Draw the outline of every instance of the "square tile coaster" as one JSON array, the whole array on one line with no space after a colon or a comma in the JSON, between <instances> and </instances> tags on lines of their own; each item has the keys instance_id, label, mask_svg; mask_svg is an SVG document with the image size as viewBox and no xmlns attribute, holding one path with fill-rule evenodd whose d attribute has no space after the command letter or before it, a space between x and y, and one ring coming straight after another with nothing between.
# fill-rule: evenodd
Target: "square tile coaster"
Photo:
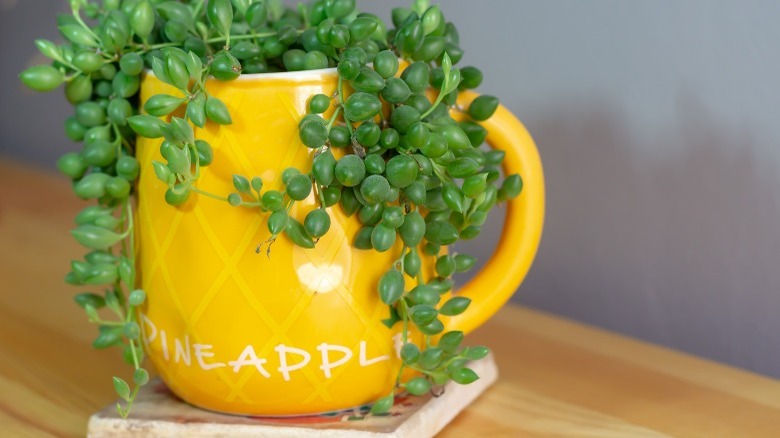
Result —
<instances>
[{"instance_id":1,"label":"square tile coaster","mask_svg":"<svg viewBox=\"0 0 780 438\"><path fill-rule=\"evenodd\" d=\"M164 437L228 437L232 438L253 437L291 438L306 437L328 438L333 437L348 438L371 437L375 438L428 437L433 436L440 431L483 392L498 379L498 371L494 358L490 355L469 365L480 376L479 380L468 385L460 385L450 382L440 397L398 397L390 414L385 416L366 416L369 406L335 413L301 417L278 418L235 416L225 415L202 410L183 402L172 394L160 380L154 380L139 392L130 418L122 419L116 412L114 403L89 418L88 437L97 438Z\"/></svg>"}]
</instances>

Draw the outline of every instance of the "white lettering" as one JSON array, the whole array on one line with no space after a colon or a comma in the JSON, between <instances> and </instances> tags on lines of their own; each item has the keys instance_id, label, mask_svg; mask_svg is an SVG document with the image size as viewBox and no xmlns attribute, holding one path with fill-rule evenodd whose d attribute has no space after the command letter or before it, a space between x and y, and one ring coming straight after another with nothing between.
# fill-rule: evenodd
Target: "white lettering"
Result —
<instances>
[{"instance_id":1,"label":"white lettering","mask_svg":"<svg viewBox=\"0 0 780 438\"><path fill-rule=\"evenodd\" d=\"M394 347L396 351L396 355L399 359L400 357L400 353L402 348L404 344L403 340L402 335L403 334L399 333L395 335L392 338L394 342Z\"/></svg>"},{"instance_id":2,"label":"white lettering","mask_svg":"<svg viewBox=\"0 0 780 438\"><path fill-rule=\"evenodd\" d=\"M281 372L285 381L290 381L290 372L296 370L303 368L304 366L308 364L311 358L310 354L304 350L298 349L299 348L288 347L283 344L280 344L273 349L278 352L279 356L280 364L278 371ZM292 353L303 357L303 360L291 366L288 366L287 359L287 353Z\"/></svg>"},{"instance_id":3,"label":"white lettering","mask_svg":"<svg viewBox=\"0 0 780 438\"><path fill-rule=\"evenodd\" d=\"M368 360L366 357L366 341L361 341L360 343L359 358L359 362L361 366L365 367L381 361L387 360L391 359L386 355L379 356L375 358Z\"/></svg>"},{"instance_id":4,"label":"white lettering","mask_svg":"<svg viewBox=\"0 0 780 438\"><path fill-rule=\"evenodd\" d=\"M145 314L141 313L142 322L141 327L143 334L143 339L146 346L148 347L151 342L156 338L157 334L157 329L153 322L148 318ZM147 326L151 330L151 334L146 330Z\"/></svg>"},{"instance_id":5,"label":"white lettering","mask_svg":"<svg viewBox=\"0 0 780 438\"><path fill-rule=\"evenodd\" d=\"M227 366L223 363L218 363L206 364L203 357L210 358L214 356L213 352L207 351L212 349L214 347L212 345L204 344L194 344L195 355L198 363L202 369L207 370L218 368Z\"/></svg>"},{"instance_id":6,"label":"white lettering","mask_svg":"<svg viewBox=\"0 0 780 438\"><path fill-rule=\"evenodd\" d=\"M233 369L234 373L238 373L243 366L255 366L260 374L267 378L271 377L269 373L264 369L263 364L267 363L267 360L258 358L252 345L247 345L237 360L228 362L228 363Z\"/></svg>"},{"instance_id":7,"label":"white lettering","mask_svg":"<svg viewBox=\"0 0 780 438\"><path fill-rule=\"evenodd\" d=\"M170 359L167 341L167 336L165 331L161 330L160 332L162 348L164 358L167 362Z\"/></svg>"},{"instance_id":8,"label":"white lettering","mask_svg":"<svg viewBox=\"0 0 780 438\"><path fill-rule=\"evenodd\" d=\"M239 373L243 367L254 367L261 376L272 379L272 375L265 367L269 367L267 358L259 357L253 345L246 345L239 356L233 360L214 351L214 345L197 343L191 344L189 334L181 333L182 338L172 336L173 346L168 344L168 333L159 327L145 314L141 314L142 341L148 347L155 342L160 342L160 349L165 362L173 359L174 363L182 363L187 366L193 366L193 351L195 358L195 366L207 371L229 366L235 373ZM313 366L312 355L316 353L293 347L280 344L273 347L279 358L279 366L273 371L278 371L284 381L292 381L292 371L305 370L308 365ZM356 356L354 350L345 346L323 342L315 348L320 352L321 362L317 365L327 379L333 379L333 370L346 365ZM359 341L358 366L366 367L391 359L392 353L369 357L367 341ZM401 333L392 336L392 348L398 357L404 343ZM172 346L174 351L170 351Z\"/></svg>"},{"instance_id":9,"label":"white lettering","mask_svg":"<svg viewBox=\"0 0 780 438\"><path fill-rule=\"evenodd\" d=\"M178 364L180 357L181 357L186 365L189 366L191 365L191 358L189 338L188 335L185 335L185 341L186 349L177 337L174 341L175 343L175 357L174 361Z\"/></svg>"},{"instance_id":10,"label":"white lettering","mask_svg":"<svg viewBox=\"0 0 780 438\"><path fill-rule=\"evenodd\" d=\"M334 345L330 345L326 343L322 343L317 348L317 350L321 351L322 359L322 363L319 368L323 371L326 378L332 378L331 370L344 364L352 358L353 354L350 349L342 346ZM329 356L329 351L340 351L344 354L341 359L331 363Z\"/></svg>"}]
</instances>

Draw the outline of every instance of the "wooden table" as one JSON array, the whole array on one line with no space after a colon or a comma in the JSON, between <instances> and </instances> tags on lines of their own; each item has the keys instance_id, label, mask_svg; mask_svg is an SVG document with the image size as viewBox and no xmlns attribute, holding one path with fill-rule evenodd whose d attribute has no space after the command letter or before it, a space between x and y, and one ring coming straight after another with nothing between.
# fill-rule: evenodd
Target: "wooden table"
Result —
<instances>
[{"instance_id":1,"label":"wooden table","mask_svg":"<svg viewBox=\"0 0 780 438\"><path fill-rule=\"evenodd\" d=\"M489 323L470 337L471 342L492 346L501 369L500 381L443 432L444 437L491 436L528 436L637 437L663 436L740 437L780 437L780 381L768 378L620 336L523 307L507 306ZM114 399L111 378L115 370L126 369L117 352L93 351L90 346L94 331L71 298L78 290L63 283L70 259L82 256L82 251L69 235L75 213L84 205L72 196L66 179L6 160L0 160L0 278L3 284L0 299L0 436L84 436L88 416Z\"/></svg>"}]
</instances>

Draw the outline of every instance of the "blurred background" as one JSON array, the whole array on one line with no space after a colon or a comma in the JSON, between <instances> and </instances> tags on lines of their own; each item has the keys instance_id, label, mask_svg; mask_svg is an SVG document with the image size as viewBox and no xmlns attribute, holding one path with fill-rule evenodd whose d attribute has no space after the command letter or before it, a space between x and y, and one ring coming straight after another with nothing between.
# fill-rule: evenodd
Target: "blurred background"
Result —
<instances>
[{"instance_id":1,"label":"blurred background","mask_svg":"<svg viewBox=\"0 0 780 438\"><path fill-rule=\"evenodd\" d=\"M593 0L589 1L447 0L439 2L448 19L458 25L465 56L462 65L476 65L486 73L480 92L497 95L527 126L537 142L546 171L548 201L546 227L539 253L528 277L515 296L515 302L780 378L780 84L780 1L659 0L646 1ZM0 159L13 159L51 170L58 155L73 148L60 128L71 110L61 93L35 94L23 88L15 76L29 65L45 62L32 43L35 38L60 39L54 24L56 14L67 10L66 0L0 0ZM479 240L459 247L487 260L499 236L500 212ZM389 20L391 7L408 5L407 0L363 1L358 6Z\"/></svg>"}]
</instances>

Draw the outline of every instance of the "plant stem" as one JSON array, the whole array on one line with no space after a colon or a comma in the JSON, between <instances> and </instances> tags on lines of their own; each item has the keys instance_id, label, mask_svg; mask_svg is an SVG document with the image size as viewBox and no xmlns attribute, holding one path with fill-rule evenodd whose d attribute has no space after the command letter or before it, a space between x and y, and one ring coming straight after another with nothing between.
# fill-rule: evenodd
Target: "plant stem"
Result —
<instances>
[{"instance_id":1,"label":"plant stem","mask_svg":"<svg viewBox=\"0 0 780 438\"><path fill-rule=\"evenodd\" d=\"M115 327L124 326L125 322L110 321L106 321L101 319L97 319L89 321L91 322L98 325L110 326Z\"/></svg>"},{"instance_id":2,"label":"plant stem","mask_svg":"<svg viewBox=\"0 0 780 438\"><path fill-rule=\"evenodd\" d=\"M337 119L339 115L342 110L342 106L338 106L336 109L327 126L327 130L329 134L331 130Z\"/></svg>"},{"instance_id":3,"label":"plant stem","mask_svg":"<svg viewBox=\"0 0 780 438\"><path fill-rule=\"evenodd\" d=\"M437 97L436 101L433 104L430 108L423 113L420 117L421 120L425 119L427 116L431 114L442 101L445 96L443 93L443 89L447 86L447 81L445 81L445 85L443 85L442 90Z\"/></svg>"},{"instance_id":4,"label":"plant stem","mask_svg":"<svg viewBox=\"0 0 780 438\"><path fill-rule=\"evenodd\" d=\"M273 36L277 35L277 32L265 32L265 33L241 35L231 35L216 37L204 40L205 43L210 44L216 43L224 41L226 42L232 40L243 40L255 38L264 38ZM302 33L300 30L297 32Z\"/></svg>"},{"instance_id":5,"label":"plant stem","mask_svg":"<svg viewBox=\"0 0 780 438\"><path fill-rule=\"evenodd\" d=\"M440 180L451 184L455 184L454 180L447 174L445 169L440 165L432 161L431 163L433 170L436 175Z\"/></svg>"},{"instance_id":6,"label":"plant stem","mask_svg":"<svg viewBox=\"0 0 780 438\"><path fill-rule=\"evenodd\" d=\"M402 305L404 311L403 324L402 339L404 343L408 343L408 326L409 320L408 313L409 309L408 306L405 301L401 301L401 305Z\"/></svg>"},{"instance_id":7,"label":"plant stem","mask_svg":"<svg viewBox=\"0 0 780 438\"><path fill-rule=\"evenodd\" d=\"M205 0L195 0L195 5L193 9L193 16L196 17L200 14Z\"/></svg>"},{"instance_id":8,"label":"plant stem","mask_svg":"<svg viewBox=\"0 0 780 438\"><path fill-rule=\"evenodd\" d=\"M215 37L203 40L207 44L212 44L225 41L224 42L257 38L265 38L277 35L277 32L266 32L264 33L255 33L244 35L232 35ZM180 46L181 43L170 42L168 43L161 43L153 45L145 46L147 50L154 50L169 47ZM303 33L300 30L299 33Z\"/></svg>"},{"instance_id":9,"label":"plant stem","mask_svg":"<svg viewBox=\"0 0 780 438\"><path fill-rule=\"evenodd\" d=\"M145 46L145 50L142 49L141 51L149 51L168 47L180 46L182 44L178 43L171 42L167 43L162 43L149 46Z\"/></svg>"},{"instance_id":10,"label":"plant stem","mask_svg":"<svg viewBox=\"0 0 780 438\"><path fill-rule=\"evenodd\" d=\"M315 183L314 183L320 203L320 207L324 209L325 207L325 200L322 186L318 183L315 180Z\"/></svg>"},{"instance_id":11,"label":"plant stem","mask_svg":"<svg viewBox=\"0 0 780 438\"><path fill-rule=\"evenodd\" d=\"M343 88L343 80L341 76L339 76L337 88L340 106L342 107L345 103ZM343 116L346 126L349 132L351 138L353 135L353 129L351 121L347 117L345 112Z\"/></svg>"},{"instance_id":12,"label":"plant stem","mask_svg":"<svg viewBox=\"0 0 780 438\"><path fill-rule=\"evenodd\" d=\"M131 266L131 278L136 279L135 252L135 244L134 221L132 207L130 197L128 197L125 204L127 219L127 225L129 233L127 240L129 241L129 254L125 254ZM135 284L128 284L127 287L132 290L135 286Z\"/></svg>"},{"instance_id":13,"label":"plant stem","mask_svg":"<svg viewBox=\"0 0 780 438\"><path fill-rule=\"evenodd\" d=\"M438 95L435 101L432 106L421 115L421 120L424 119L433 112L440 103L441 103L445 96L445 91L450 88L450 69L445 68L444 75L445 75L443 83ZM445 52L445 57L447 56Z\"/></svg>"},{"instance_id":14,"label":"plant stem","mask_svg":"<svg viewBox=\"0 0 780 438\"><path fill-rule=\"evenodd\" d=\"M213 199L221 201L226 202L228 201L227 197L220 196L207 191L202 190L192 185L189 189L196 193Z\"/></svg>"},{"instance_id":15,"label":"plant stem","mask_svg":"<svg viewBox=\"0 0 780 438\"><path fill-rule=\"evenodd\" d=\"M135 369L139 369L140 367L137 351L135 346L135 342L134 340L130 340L130 346Z\"/></svg>"},{"instance_id":16,"label":"plant stem","mask_svg":"<svg viewBox=\"0 0 780 438\"><path fill-rule=\"evenodd\" d=\"M134 401L137 395L140 388L140 386L136 385L133 390L132 394L130 396L123 414L121 415L126 419L132 407Z\"/></svg>"},{"instance_id":17,"label":"plant stem","mask_svg":"<svg viewBox=\"0 0 780 438\"><path fill-rule=\"evenodd\" d=\"M72 8L72 13L74 17L78 24L98 42L101 42L100 38L94 33L90 27L86 25L86 24L80 16L80 12L78 8Z\"/></svg>"}]
</instances>

